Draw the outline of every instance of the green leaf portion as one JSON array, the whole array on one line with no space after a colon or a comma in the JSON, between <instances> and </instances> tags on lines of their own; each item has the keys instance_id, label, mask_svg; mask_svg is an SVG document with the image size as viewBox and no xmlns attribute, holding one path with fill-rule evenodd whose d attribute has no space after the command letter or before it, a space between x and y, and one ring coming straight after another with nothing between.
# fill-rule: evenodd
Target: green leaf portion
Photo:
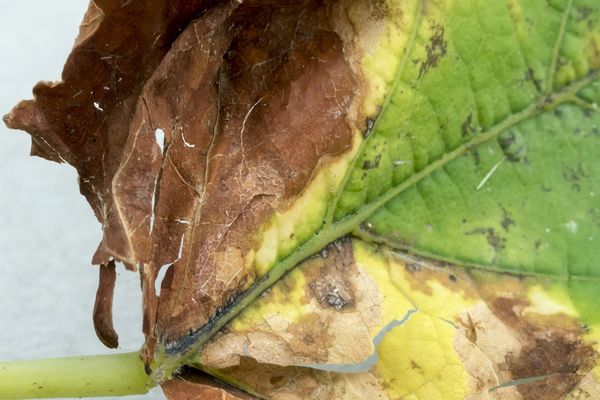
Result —
<instances>
[{"instance_id":1,"label":"green leaf portion","mask_svg":"<svg viewBox=\"0 0 600 400\"><path fill-rule=\"evenodd\" d=\"M389 199L362 227L359 235L436 258L494 269L585 278L600 277L600 271L592 261L600 239L600 186L596 177L600 175L600 136L598 130L600 115L594 110L598 92L596 82L598 21L600 6L597 2L557 2L550 5L525 1L505 3L472 1L440 4L438 8L424 7L416 37L404 68L399 74L386 107L381 112L348 180L335 212L335 220L345 220L375 209Z\"/></svg>"},{"instance_id":2,"label":"green leaf portion","mask_svg":"<svg viewBox=\"0 0 600 400\"><path fill-rule=\"evenodd\" d=\"M372 133L357 163L336 211L337 219L358 210L364 203L370 203L452 150L472 139L476 133L488 130L514 113L524 109L539 97L538 87L545 81L547 71L545 66L551 58L553 41L560 22L560 14L545 5L531 13L537 13L542 21L554 21L554 29L533 30L534 34L517 36L509 10L504 2L460 2L454 7L445 2L442 9L425 8L420 17L415 40L408 49L408 61L399 72L388 102L379 115ZM524 49L537 49L535 54Z\"/></svg>"},{"instance_id":3,"label":"green leaf portion","mask_svg":"<svg viewBox=\"0 0 600 400\"><path fill-rule=\"evenodd\" d=\"M575 106L563 105L553 113L546 113L525 121L498 136L498 140L479 145L470 153L451 162L388 203L368 221L372 231L404 247L464 263L522 272L585 277L600 277L600 272L592 261L598 248L600 216L599 200L600 188L593 176L600 176L600 165L594 161L600 158L600 136L593 135L593 129L600 121L600 113L588 114Z\"/></svg>"}]
</instances>

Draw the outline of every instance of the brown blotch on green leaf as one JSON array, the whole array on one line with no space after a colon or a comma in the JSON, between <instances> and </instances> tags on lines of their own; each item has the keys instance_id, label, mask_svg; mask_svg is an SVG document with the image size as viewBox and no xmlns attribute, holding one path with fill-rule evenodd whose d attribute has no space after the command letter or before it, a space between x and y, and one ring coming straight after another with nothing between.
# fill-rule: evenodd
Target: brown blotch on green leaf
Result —
<instances>
[{"instance_id":1,"label":"brown blotch on green leaf","mask_svg":"<svg viewBox=\"0 0 600 400\"><path fill-rule=\"evenodd\" d=\"M419 69L419 79L424 77L425 74L432 68L436 67L440 61L447 53L447 44L444 38L444 27L436 23L431 26L431 36L429 40L429 43L426 47L426 59L421 62Z\"/></svg>"}]
</instances>

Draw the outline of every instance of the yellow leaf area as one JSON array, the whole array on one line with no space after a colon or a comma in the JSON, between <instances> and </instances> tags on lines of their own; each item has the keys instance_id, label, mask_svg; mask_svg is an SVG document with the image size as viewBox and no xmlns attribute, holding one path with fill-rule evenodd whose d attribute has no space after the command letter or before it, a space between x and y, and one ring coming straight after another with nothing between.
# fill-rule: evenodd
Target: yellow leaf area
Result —
<instances>
[{"instance_id":1,"label":"yellow leaf area","mask_svg":"<svg viewBox=\"0 0 600 400\"><path fill-rule=\"evenodd\" d=\"M586 325L571 297L567 284L538 277L525 277L471 269L416 258L358 240L342 239L334 243L293 270L243 312L207 344L197 361L201 368L260 397L276 399L400 399L423 400L482 399L558 399L598 398L600 388L597 347L600 325Z\"/></svg>"}]
</instances>

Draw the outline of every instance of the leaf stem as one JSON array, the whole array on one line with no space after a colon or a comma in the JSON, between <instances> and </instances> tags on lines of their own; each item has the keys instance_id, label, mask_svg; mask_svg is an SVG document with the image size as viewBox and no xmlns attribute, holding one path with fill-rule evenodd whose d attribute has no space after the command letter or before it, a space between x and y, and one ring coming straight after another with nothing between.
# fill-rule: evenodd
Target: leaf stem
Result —
<instances>
[{"instance_id":1,"label":"leaf stem","mask_svg":"<svg viewBox=\"0 0 600 400\"><path fill-rule=\"evenodd\" d=\"M148 389L153 386L144 370L143 363L138 352L116 354L72 357L28 361L17 361L0 363L0 399L17 399L75 397L119 396L147 393Z\"/></svg>"}]
</instances>

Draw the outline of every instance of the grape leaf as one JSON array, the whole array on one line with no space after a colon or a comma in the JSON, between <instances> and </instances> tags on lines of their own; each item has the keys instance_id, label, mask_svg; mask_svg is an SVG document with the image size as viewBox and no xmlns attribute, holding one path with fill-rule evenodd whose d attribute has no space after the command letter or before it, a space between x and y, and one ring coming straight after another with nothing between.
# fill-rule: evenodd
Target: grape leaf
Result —
<instances>
[{"instance_id":1,"label":"grape leaf","mask_svg":"<svg viewBox=\"0 0 600 400\"><path fill-rule=\"evenodd\" d=\"M80 172L82 189L103 225L105 235L93 262L107 266L114 259L141 270L145 304L145 359L157 382L167 378L181 365L192 363L265 396L275 396L273 388L254 381L261 364L285 366L290 378L306 373L313 387L339 397L349 384L362 387L366 396L461 398L465 396L563 396L576 390L597 392L594 303L600 280L594 257L600 232L598 192L600 144L598 107L600 8L595 1L331 1L257 1L156 3L150 10L134 3L92 2L73 52L66 65L62 83L37 85L35 101L21 103L6 118L8 125L32 133L34 154L73 164ZM349 276L404 269L365 261L363 273L350 259L399 251L428 259L432 266L447 262L462 297L448 289L404 289L391 272L369 289L380 297L397 296L385 317L343 311L358 304ZM362 241L324 262L325 280L290 274L309 283L291 299L257 298L292 268L338 239L350 234L380 246L368 251ZM414 329L426 335L440 331L440 355L420 368L426 383L410 378L399 336ZM318 317L304 315L303 291L312 307L328 308L328 319L357 329L343 337L331 338ZM480 328L461 329L460 324L481 324L516 347L482 351L473 357ZM252 343L279 348L277 354L249 352L235 329L260 331ZM113 344L108 303L103 301L96 326L100 337ZM244 322L246 314L278 315L281 306L291 319L266 328L263 321ZM450 285L420 260L415 268L434 272L421 278L436 288ZM303 395L301 383L275 374L273 386L293 384L290 395ZM222 334L232 343L214 341L197 353L229 320L249 306ZM309 332L315 343L295 343L293 329ZM153 288L161 270L166 271L159 295ZM405 383L391 382L400 370L408 377ZM554 368L568 354L567 370ZM237 365L242 371L213 369ZM428 340L425 347L436 349L436 340ZM510 380L518 385L495 388ZM382 350L391 346L395 359ZM473 371L489 361L491 368ZM285 337L279 346L272 335Z\"/></svg>"}]
</instances>

